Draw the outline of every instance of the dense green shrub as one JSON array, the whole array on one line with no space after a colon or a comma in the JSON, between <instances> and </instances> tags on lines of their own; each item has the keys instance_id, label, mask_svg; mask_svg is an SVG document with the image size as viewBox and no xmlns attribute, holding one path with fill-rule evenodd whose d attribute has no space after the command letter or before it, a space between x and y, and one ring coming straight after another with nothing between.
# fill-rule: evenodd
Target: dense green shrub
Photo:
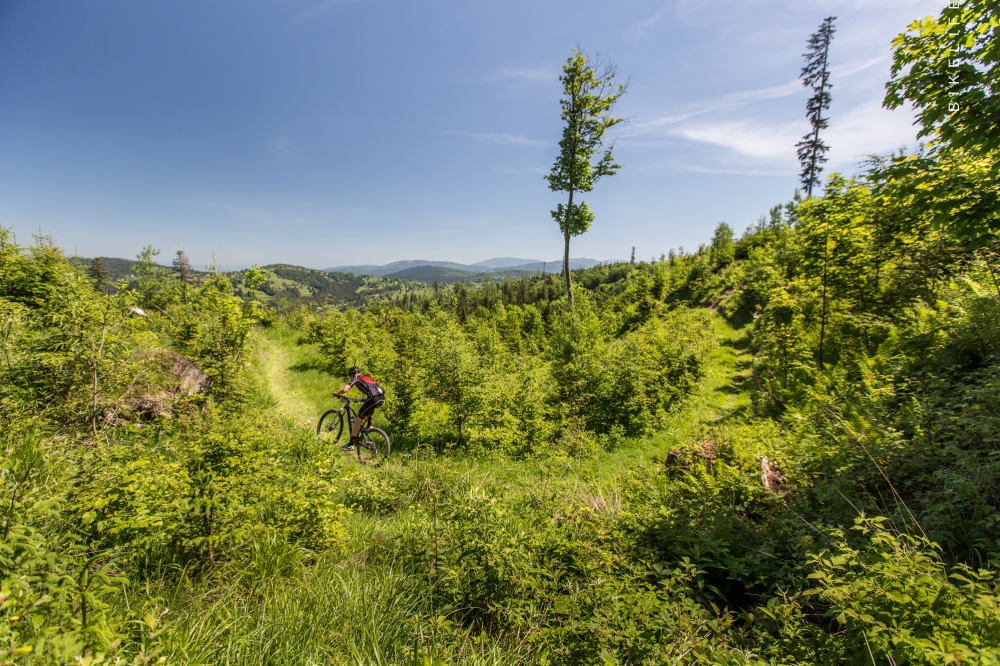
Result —
<instances>
[{"instance_id":1,"label":"dense green shrub","mask_svg":"<svg viewBox=\"0 0 1000 666\"><path fill-rule=\"evenodd\" d=\"M688 392L700 374L700 336L704 334L703 324L689 314L672 314L664 319L651 320L635 331L617 339L610 336L591 306L581 301L577 308L563 313L553 321L549 355L552 363L552 378L559 401L586 424L587 428L601 434L619 433L631 437L652 432L666 411Z\"/></svg>"}]
</instances>

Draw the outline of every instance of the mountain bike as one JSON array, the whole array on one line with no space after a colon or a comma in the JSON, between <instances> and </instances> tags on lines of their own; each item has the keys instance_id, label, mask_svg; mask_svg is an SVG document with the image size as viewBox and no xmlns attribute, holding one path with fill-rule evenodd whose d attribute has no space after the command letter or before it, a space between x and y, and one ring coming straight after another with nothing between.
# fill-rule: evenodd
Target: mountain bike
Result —
<instances>
[{"instance_id":1,"label":"mountain bike","mask_svg":"<svg viewBox=\"0 0 1000 666\"><path fill-rule=\"evenodd\" d=\"M356 412L351 406L351 402L362 402L366 400L339 396L345 405L339 409L330 409L323 413L317 424L316 432L319 439L332 447L340 440L345 428L345 416L349 432L358 416ZM381 463L388 457L390 450L390 441L388 435L381 429L372 426L372 416L367 416L364 421L362 428L359 433L359 441L355 448L359 462L376 464Z\"/></svg>"}]
</instances>

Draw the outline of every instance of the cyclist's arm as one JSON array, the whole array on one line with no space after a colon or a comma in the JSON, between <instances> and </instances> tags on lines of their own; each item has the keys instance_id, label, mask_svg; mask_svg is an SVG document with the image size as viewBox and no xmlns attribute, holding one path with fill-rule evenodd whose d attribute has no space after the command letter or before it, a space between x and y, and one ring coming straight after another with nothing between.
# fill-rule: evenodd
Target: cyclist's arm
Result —
<instances>
[{"instance_id":1,"label":"cyclist's arm","mask_svg":"<svg viewBox=\"0 0 1000 666\"><path fill-rule=\"evenodd\" d=\"M338 391L334 391L333 394L338 396L343 395L349 392L353 385L353 383L347 383L343 388Z\"/></svg>"}]
</instances>

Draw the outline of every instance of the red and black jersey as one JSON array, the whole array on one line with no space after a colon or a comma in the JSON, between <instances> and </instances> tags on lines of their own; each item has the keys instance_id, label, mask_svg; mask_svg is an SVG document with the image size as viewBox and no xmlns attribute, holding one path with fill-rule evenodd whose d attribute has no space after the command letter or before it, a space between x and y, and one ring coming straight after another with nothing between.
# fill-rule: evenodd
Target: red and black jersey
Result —
<instances>
[{"instance_id":1,"label":"red and black jersey","mask_svg":"<svg viewBox=\"0 0 1000 666\"><path fill-rule=\"evenodd\" d=\"M349 387L357 386L369 399L376 397L384 396L384 390L373 378L358 373L349 383Z\"/></svg>"}]
</instances>

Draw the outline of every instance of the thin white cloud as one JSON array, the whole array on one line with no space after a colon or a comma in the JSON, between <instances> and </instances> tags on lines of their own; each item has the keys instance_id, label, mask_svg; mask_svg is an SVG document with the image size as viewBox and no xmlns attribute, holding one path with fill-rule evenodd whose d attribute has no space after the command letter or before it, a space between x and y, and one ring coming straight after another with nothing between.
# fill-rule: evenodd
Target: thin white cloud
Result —
<instances>
[{"instance_id":1,"label":"thin white cloud","mask_svg":"<svg viewBox=\"0 0 1000 666\"><path fill-rule=\"evenodd\" d=\"M694 172L718 175L739 175L769 177L785 177L793 174L793 170L770 170L750 168L732 168L728 167L718 168L695 165L686 165L683 170Z\"/></svg>"},{"instance_id":2,"label":"thin white cloud","mask_svg":"<svg viewBox=\"0 0 1000 666\"><path fill-rule=\"evenodd\" d=\"M687 125L673 130L674 134L694 142L705 143L721 147L745 157L767 160L781 159L790 153L794 155L794 145L808 129L808 124L804 121L775 124L757 120L708 122L688 123Z\"/></svg>"},{"instance_id":3,"label":"thin white cloud","mask_svg":"<svg viewBox=\"0 0 1000 666\"><path fill-rule=\"evenodd\" d=\"M625 30L626 37L632 37L641 39L647 37L651 29L663 19L666 14L666 9L662 8L650 16L632 25Z\"/></svg>"},{"instance_id":4,"label":"thin white cloud","mask_svg":"<svg viewBox=\"0 0 1000 666\"><path fill-rule=\"evenodd\" d=\"M686 16L704 11L714 17L719 8L733 9L760 8L765 7L771 13L782 11L782 4L785 8L798 11L811 12L824 10L833 12L855 10L869 10L875 7L882 10L897 9L907 9L928 11L942 8L948 3L944 0L880 0L877 4L869 0L782 0L777 2L757 0L675 0L676 13Z\"/></svg>"},{"instance_id":5,"label":"thin white cloud","mask_svg":"<svg viewBox=\"0 0 1000 666\"><path fill-rule=\"evenodd\" d=\"M786 97L804 91L800 79L794 79L780 85L728 94L714 99L694 104L695 109L680 114L664 116L641 122L633 122L622 132L622 136L635 136L645 134L662 127L675 124L703 114L739 107L763 101ZM840 67L831 68L832 78L843 79L868 69L886 60L886 57L876 57L864 61L846 64Z\"/></svg>"},{"instance_id":6,"label":"thin white cloud","mask_svg":"<svg viewBox=\"0 0 1000 666\"><path fill-rule=\"evenodd\" d=\"M769 174L776 168L791 167L796 161L795 146L809 130L807 121L776 122L763 118L736 120L700 120L686 123L668 130L673 136L695 143L722 149L714 158L714 165L687 165L687 169L711 172L720 168L725 172ZM915 130L912 124L912 114L901 110L889 111L881 107L881 98L873 98L833 117L829 129L824 132L823 139L830 149L826 173L838 170L851 171L866 155L884 153L907 145L912 147L915 143Z\"/></svg>"},{"instance_id":7,"label":"thin white cloud","mask_svg":"<svg viewBox=\"0 0 1000 666\"><path fill-rule=\"evenodd\" d=\"M558 81L559 71L551 67L537 67L535 68L524 68L502 69L498 71L486 78L486 82L507 81L515 80L518 81L543 82Z\"/></svg>"},{"instance_id":8,"label":"thin white cloud","mask_svg":"<svg viewBox=\"0 0 1000 666\"><path fill-rule=\"evenodd\" d=\"M509 145L551 145L551 142L542 140L533 139L519 135L513 135L505 133L481 133L455 130L457 131L445 131L441 134L464 136L489 141L495 143Z\"/></svg>"},{"instance_id":9,"label":"thin white cloud","mask_svg":"<svg viewBox=\"0 0 1000 666\"><path fill-rule=\"evenodd\" d=\"M715 99L695 104L693 110L675 115L663 116L645 121L631 123L627 128L622 131L621 136L637 136L650 133L669 125L673 125L697 116L713 112L742 106L756 102L790 96L802 90L802 83L796 79L780 85L735 93L728 94Z\"/></svg>"},{"instance_id":10,"label":"thin white cloud","mask_svg":"<svg viewBox=\"0 0 1000 666\"><path fill-rule=\"evenodd\" d=\"M832 80L845 78L866 70L878 64L889 61L886 56L880 56L856 63L850 63L840 66L832 66L830 69Z\"/></svg>"},{"instance_id":11,"label":"thin white cloud","mask_svg":"<svg viewBox=\"0 0 1000 666\"><path fill-rule=\"evenodd\" d=\"M884 153L907 145L913 148L916 144L916 128L913 124L913 115L911 110L899 109L892 111L883 108L879 97L870 99L839 115L832 118L824 140L831 147L830 156L831 163L842 164L853 164L866 155Z\"/></svg>"}]
</instances>

